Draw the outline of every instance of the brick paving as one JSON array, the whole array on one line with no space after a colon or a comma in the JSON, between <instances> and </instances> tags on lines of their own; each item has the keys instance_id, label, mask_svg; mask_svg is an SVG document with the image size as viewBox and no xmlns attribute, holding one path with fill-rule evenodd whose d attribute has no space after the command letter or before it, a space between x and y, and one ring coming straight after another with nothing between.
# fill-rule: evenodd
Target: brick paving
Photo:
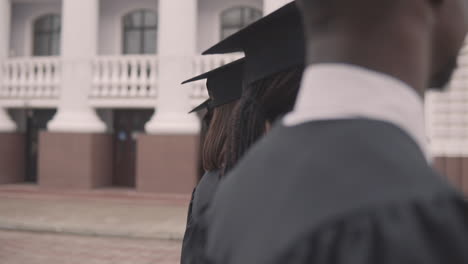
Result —
<instances>
[{"instance_id":1,"label":"brick paving","mask_svg":"<svg viewBox=\"0 0 468 264\"><path fill-rule=\"evenodd\" d=\"M187 207L191 195L167 195L140 193L133 190L117 189L113 188L87 191L74 191L44 190L35 185L18 185L0 185L0 264L162 264L179 264L181 240L185 226Z\"/></svg>"},{"instance_id":2,"label":"brick paving","mask_svg":"<svg viewBox=\"0 0 468 264\"><path fill-rule=\"evenodd\" d=\"M7 264L115 264L174 264L179 263L180 251L180 242L176 241L163 240L135 239L92 237L65 235L21 232L0 231L0 264Z\"/></svg>"},{"instance_id":3,"label":"brick paving","mask_svg":"<svg viewBox=\"0 0 468 264\"><path fill-rule=\"evenodd\" d=\"M14 184L0 185L0 194L5 195L11 195L15 197L28 197L45 199L49 197L50 198L60 197L63 199L72 199L105 200L117 200L136 201L140 202L145 201L167 205L173 205L175 206L180 205L184 206L188 204L192 193L184 194L160 194L139 192L130 188L116 188L112 187L81 191L77 190L43 189L36 184L21 183L19 184Z\"/></svg>"},{"instance_id":4,"label":"brick paving","mask_svg":"<svg viewBox=\"0 0 468 264\"><path fill-rule=\"evenodd\" d=\"M186 221L187 206L189 197L179 197L137 193L133 191L119 190L114 189L83 192L73 192L61 193L54 191L37 189L37 187L7 186L0 186L0 230L13 230L51 232L70 234L93 235L121 237L163 239L178 240L182 239Z\"/></svg>"}]
</instances>

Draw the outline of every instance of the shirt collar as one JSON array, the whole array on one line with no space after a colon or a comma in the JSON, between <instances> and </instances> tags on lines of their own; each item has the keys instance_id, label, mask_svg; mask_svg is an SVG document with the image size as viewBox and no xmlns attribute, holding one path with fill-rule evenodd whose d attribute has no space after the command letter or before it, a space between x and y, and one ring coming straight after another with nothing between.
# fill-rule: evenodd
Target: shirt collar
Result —
<instances>
[{"instance_id":1,"label":"shirt collar","mask_svg":"<svg viewBox=\"0 0 468 264\"><path fill-rule=\"evenodd\" d=\"M415 140L428 159L431 159L427 149L427 140L424 121L424 110L423 99L408 85L394 77L355 66L343 64L318 64L307 67L304 73L300 90L294 110L284 118L283 123L287 126L293 126L312 121L330 119L367 118L389 122L401 128Z\"/></svg>"}]
</instances>

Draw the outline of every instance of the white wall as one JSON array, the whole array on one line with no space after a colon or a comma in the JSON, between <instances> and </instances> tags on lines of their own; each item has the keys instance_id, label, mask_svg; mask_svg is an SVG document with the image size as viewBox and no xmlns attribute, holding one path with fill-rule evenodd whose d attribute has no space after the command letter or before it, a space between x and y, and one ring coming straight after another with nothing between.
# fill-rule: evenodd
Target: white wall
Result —
<instances>
[{"instance_id":1,"label":"white wall","mask_svg":"<svg viewBox=\"0 0 468 264\"><path fill-rule=\"evenodd\" d=\"M10 56L32 56L33 26L34 20L43 15L54 13L55 14L61 14L61 1L57 0L58 1L50 1L46 3L13 3L12 8L12 26L10 44Z\"/></svg>"},{"instance_id":2,"label":"white wall","mask_svg":"<svg viewBox=\"0 0 468 264\"><path fill-rule=\"evenodd\" d=\"M158 0L100 0L100 19L99 38L98 55L115 55L122 54L122 20L123 16L132 11L140 9L149 9L155 11L157 14L158 6Z\"/></svg>"},{"instance_id":3,"label":"white wall","mask_svg":"<svg viewBox=\"0 0 468 264\"><path fill-rule=\"evenodd\" d=\"M198 41L197 50L201 52L207 49L220 40L220 16L223 11L232 7L239 6L247 6L256 8L263 11L263 0L199 0L198 5L198 10L199 14L198 19Z\"/></svg>"}]
</instances>

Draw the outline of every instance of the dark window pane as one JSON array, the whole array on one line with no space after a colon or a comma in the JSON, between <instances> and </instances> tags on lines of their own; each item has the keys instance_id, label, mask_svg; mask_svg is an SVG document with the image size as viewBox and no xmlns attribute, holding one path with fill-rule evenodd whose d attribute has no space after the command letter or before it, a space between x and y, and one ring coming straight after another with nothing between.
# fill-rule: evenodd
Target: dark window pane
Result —
<instances>
[{"instance_id":1,"label":"dark window pane","mask_svg":"<svg viewBox=\"0 0 468 264\"><path fill-rule=\"evenodd\" d=\"M227 10L222 13L221 18L221 38L223 39L229 36L257 20L262 17L262 12L256 9L248 7L236 7Z\"/></svg>"},{"instance_id":2,"label":"dark window pane","mask_svg":"<svg viewBox=\"0 0 468 264\"><path fill-rule=\"evenodd\" d=\"M43 25L44 23L43 27L44 31L51 31L52 29L53 16L48 16L44 18Z\"/></svg>"},{"instance_id":3,"label":"dark window pane","mask_svg":"<svg viewBox=\"0 0 468 264\"><path fill-rule=\"evenodd\" d=\"M44 56L52 55L51 52L51 45L52 41L50 37L50 35L45 35L43 39L44 43L43 46L44 44L44 49L41 55Z\"/></svg>"},{"instance_id":4,"label":"dark window pane","mask_svg":"<svg viewBox=\"0 0 468 264\"><path fill-rule=\"evenodd\" d=\"M130 28L134 27L132 25L132 20L130 15L126 15L128 16L125 16L123 20L124 20L124 28Z\"/></svg>"},{"instance_id":5,"label":"dark window pane","mask_svg":"<svg viewBox=\"0 0 468 264\"><path fill-rule=\"evenodd\" d=\"M157 18L156 14L150 11L146 11L145 14L144 19L144 23L145 27L156 27L157 25Z\"/></svg>"},{"instance_id":6,"label":"dark window pane","mask_svg":"<svg viewBox=\"0 0 468 264\"><path fill-rule=\"evenodd\" d=\"M245 16L245 20L244 22L248 24L251 23L257 19L257 14L259 13L255 11L257 10L251 9L246 9Z\"/></svg>"},{"instance_id":7,"label":"dark window pane","mask_svg":"<svg viewBox=\"0 0 468 264\"><path fill-rule=\"evenodd\" d=\"M139 11L134 13L131 16L131 23L133 27L140 27L144 25L142 23L143 19L143 12Z\"/></svg>"},{"instance_id":8,"label":"dark window pane","mask_svg":"<svg viewBox=\"0 0 468 264\"><path fill-rule=\"evenodd\" d=\"M36 38L37 42L35 44L38 46L35 46L35 54L33 55L40 56L45 56L49 55L49 44L50 42L48 36L49 35L41 34Z\"/></svg>"},{"instance_id":9,"label":"dark window pane","mask_svg":"<svg viewBox=\"0 0 468 264\"><path fill-rule=\"evenodd\" d=\"M134 12L129 14L124 17L124 24L126 28L132 28L141 27L142 25L143 15L142 11L136 11Z\"/></svg>"},{"instance_id":10,"label":"dark window pane","mask_svg":"<svg viewBox=\"0 0 468 264\"><path fill-rule=\"evenodd\" d=\"M230 27L239 26L241 22L242 10L243 9L237 8L236 9L232 9L225 12L222 17L222 22L223 26L227 27L232 26Z\"/></svg>"},{"instance_id":11,"label":"dark window pane","mask_svg":"<svg viewBox=\"0 0 468 264\"><path fill-rule=\"evenodd\" d=\"M262 12L252 8L243 8L242 27L245 27L254 22L262 17Z\"/></svg>"},{"instance_id":12,"label":"dark window pane","mask_svg":"<svg viewBox=\"0 0 468 264\"><path fill-rule=\"evenodd\" d=\"M37 56L43 56L48 54L47 40L47 36L45 35L39 34L35 36L34 51L34 55Z\"/></svg>"},{"instance_id":13,"label":"dark window pane","mask_svg":"<svg viewBox=\"0 0 468 264\"><path fill-rule=\"evenodd\" d=\"M156 52L156 45L157 31L155 30L149 30L145 32L144 37L144 49L143 53L148 54L155 54Z\"/></svg>"},{"instance_id":14,"label":"dark window pane","mask_svg":"<svg viewBox=\"0 0 468 264\"><path fill-rule=\"evenodd\" d=\"M33 55L40 56L44 56L59 55L60 51L60 45L61 17L58 15L52 15L54 14L41 17L35 21L34 26L34 37L35 35L33 46Z\"/></svg>"},{"instance_id":15,"label":"dark window pane","mask_svg":"<svg viewBox=\"0 0 468 264\"><path fill-rule=\"evenodd\" d=\"M141 52L141 47L142 33L139 31L134 30L136 31L127 31L125 35L125 41L124 54L140 54Z\"/></svg>"},{"instance_id":16,"label":"dark window pane","mask_svg":"<svg viewBox=\"0 0 468 264\"><path fill-rule=\"evenodd\" d=\"M34 48L33 55L38 56L39 56L43 53L45 48L44 49L44 45L43 36L40 34L36 34L34 40Z\"/></svg>"},{"instance_id":17,"label":"dark window pane","mask_svg":"<svg viewBox=\"0 0 468 264\"><path fill-rule=\"evenodd\" d=\"M224 39L235 33L241 29L239 28L226 28L224 29L223 29L221 38Z\"/></svg>"},{"instance_id":18,"label":"dark window pane","mask_svg":"<svg viewBox=\"0 0 468 264\"><path fill-rule=\"evenodd\" d=\"M56 33L52 35L51 40L51 51L50 55L55 56L59 55L60 51L60 34L58 33Z\"/></svg>"},{"instance_id":19,"label":"dark window pane","mask_svg":"<svg viewBox=\"0 0 468 264\"><path fill-rule=\"evenodd\" d=\"M123 41L124 45L123 54L152 54L156 53L157 23L157 16L154 12L147 10L139 10L125 16L124 19L124 29L123 27L124 35L123 33L124 39Z\"/></svg>"},{"instance_id":20,"label":"dark window pane","mask_svg":"<svg viewBox=\"0 0 468 264\"><path fill-rule=\"evenodd\" d=\"M48 25L47 17L42 17L35 21L34 28L35 32L43 32L47 31L48 27L47 25Z\"/></svg>"},{"instance_id":21,"label":"dark window pane","mask_svg":"<svg viewBox=\"0 0 468 264\"><path fill-rule=\"evenodd\" d=\"M53 21L53 23L52 30L56 31L60 31L61 23L61 17L59 16L54 16Z\"/></svg>"}]
</instances>

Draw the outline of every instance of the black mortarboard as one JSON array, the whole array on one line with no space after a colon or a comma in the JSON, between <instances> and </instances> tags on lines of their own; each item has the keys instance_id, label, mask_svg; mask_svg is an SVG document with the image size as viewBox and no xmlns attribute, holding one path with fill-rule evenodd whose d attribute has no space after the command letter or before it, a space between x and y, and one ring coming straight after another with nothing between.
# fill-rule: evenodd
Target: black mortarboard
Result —
<instances>
[{"instance_id":1,"label":"black mortarboard","mask_svg":"<svg viewBox=\"0 0 468 264\"><path fill-rule=\"evenodd\" d=\"M210 98L192 110L190 113L199 111L205 108L214 108L231 102L241 97L242 93L244 68L245 59L243 58L230 63L185 81L182 84L200 80L207 79L206 85L208 92Z\"/></svg>"},{"instance_id":2,"label":"black mortarboard","mask_svg":"<svg viewBox=\"0 0 468 264\"><path fill-rule=\"evenodd\" d=\"M204 109L209 109L210 107L211 99L208 99L190 111L189 114L191 113L200 111Z\"/></svg>"},{"instance_id":3,"label":"black mortarboard","mask_svg":"<svg viewBox=\"0 0 468 264\"><path fill-rule=\"evenodd\" d=\"M249 83L262 79L272 74L277 73L297 65L304 65L305 49L305 44L303 28L299 10L294 2L292 2L241 30L215 45L202 54L221 54L235 52L244 52L246 57L245 74L244 79Z\"/></svg>"}]
</instances>

